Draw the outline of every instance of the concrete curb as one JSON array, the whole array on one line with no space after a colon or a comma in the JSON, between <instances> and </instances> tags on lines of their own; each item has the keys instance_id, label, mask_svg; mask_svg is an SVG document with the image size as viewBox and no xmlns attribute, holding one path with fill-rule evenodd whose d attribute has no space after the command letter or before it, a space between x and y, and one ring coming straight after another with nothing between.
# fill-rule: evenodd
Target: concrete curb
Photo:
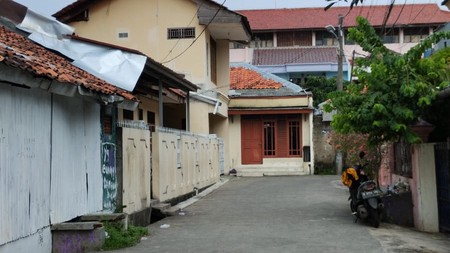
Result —
<instances>
[{"instance_id":1,"label":"concrete curb","mask_svg":"<svg viewBox=\"0 0 450 253\"><path fill-rule=\"evenodd\" d=\"M216 183L210 187L198 194L198 195L191 198L185 201L178 203L178 204L167 209L164 213L170 216L172 216L177 215L180 211L189 206L193 204L202 198L206 196L226 183L230 180L229 178L221 177L219 182Z\"/></svg>"}]
</instances>

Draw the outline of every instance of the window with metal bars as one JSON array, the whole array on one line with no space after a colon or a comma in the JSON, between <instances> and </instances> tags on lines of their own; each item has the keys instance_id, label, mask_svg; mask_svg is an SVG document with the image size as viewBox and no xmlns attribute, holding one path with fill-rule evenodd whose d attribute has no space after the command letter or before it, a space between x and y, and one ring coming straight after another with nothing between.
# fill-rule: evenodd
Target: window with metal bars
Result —
<instances>
[{"instance_id":1,"label":"window with metal bars","mask_svg":"<svg viewBox=\"0 0 450 253\"><path fill-rule=\"evenodd\" d=\"M275 148L276 150L275 141L275 121L265 121L263 122L264 130L264 156L274 156L276 155Z\"/></svg>"},{"instance_id":2,"label":"window with metal bars","mask_svg":"<svg viewBox=\"0 0 450 253\"><path fill-rule=\"evenodd\" d=\"M301 122L298 120L294 121L290 121L288 122L289 140L289 155L292 156L300 156L301 154L301 139L300 135L301 127Z\"/></svg>"},{"instance_id":3,"label":"window with metal bars","mask_svg":"<svg viewBox=\"0 0 450 253\"><path fill-rule=\"evenodd\" d=\"M193 27L186 27L184 28L168 28L168 39L182 39L195 38L195 28Z\"/></svg>"}]
</instances>

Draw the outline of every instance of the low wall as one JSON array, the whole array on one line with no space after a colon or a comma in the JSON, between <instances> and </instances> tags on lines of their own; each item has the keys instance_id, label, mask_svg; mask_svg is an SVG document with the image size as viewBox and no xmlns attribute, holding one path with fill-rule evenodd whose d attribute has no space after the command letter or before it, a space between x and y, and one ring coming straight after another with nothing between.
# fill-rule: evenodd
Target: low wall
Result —
<instances>
[{"instance_id":1,"label":"low wall","mask_svg":"<svg viewBox=\"0 0 450 253\"><path fill-rule=\"evenodd\" d=\"M314 171L319 174L324 171L328 171L332 168L336 168L336 151L334 146L332 145L331 140L332 127L330 126L330 122L324 122L321 116L314 116L313 123L314 124L313 131L314 153Z\"/></svg>"},{"instance_id":2,"label":"low wall","mask_svg":"<svg viewBox=\"0 0 450 253\"><path fill-rule=\"evenodd\" d=\"M152 134L152 188L153 198L163 202L176 198L218 182L220 178L219 151L219 139L213 135L208 136L196 135L180 131L160 128L159 128Z\"/></svg>"},{"instance_id":3,"label":"low wall","mask_svg":"<svg viewBox=\"0 0 450 253\"><path fill-rule=\"evenodd\" d=\"M434 144L429 143L413 145L411 149L412 163L412 178L399 175L393 173L394 169L394 150L391 144L385 147L379 175L379 181L381 186L393 185L401 183L408 185L411 192L412 204L401 208L410 208L414 219L414 226L421 231L432 232L438 232L439 227L438 220L436 181L434 154Z\"/></svg>"}]
</instances>

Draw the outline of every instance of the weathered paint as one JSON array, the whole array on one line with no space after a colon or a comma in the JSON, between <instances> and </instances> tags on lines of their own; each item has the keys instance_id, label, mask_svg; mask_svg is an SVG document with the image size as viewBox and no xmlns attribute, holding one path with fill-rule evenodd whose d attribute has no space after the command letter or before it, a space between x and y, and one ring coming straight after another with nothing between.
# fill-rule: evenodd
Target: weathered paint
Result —
<instances>
[{"instance_id":1,"label":"weathered paint","mask_svg":"<svg viewBox=\"0 0 450 253\"><path fill-rule=\"evenodd\" d=\"M31 252L36 253L48 253L52 251L52 239L50 227L46 227L38 230L34 233L18 240L0 246L0 253L27 253Z\"/></svg>"},{"instance_id":2,"label":"weathered paint","mask_svg":"<svg viewBox=\"0 0 450 253\"><path fill-rule=\"evenodd\" d=\"M102 180L100 160L100 140L99 105L79 99L50 94L39 89L23 89L0 83L0 204L0 252L31 252L51 252L50 224L70 220L80 215L101 210L102 206Z\"/></svg>"},{"instance_id":3,"label":"weathered paint","mask_svg":"<svg viewBox=\"0 0 450 253\"><path fill-rule=\"evenodd\" d=\"M100 250L105 241L105 227L100 227L92 230L58 230L52 231L52 253L81 253L95 251Z\"/></svg>"},{"instance_id":4,"label":"weathered paint","mask_svg":"<svg viewBox=\"0 0 450 253\"><path fill-rule=\"evenodd\" d=\"M151 194L150 177L150 131L140 129L122 128L122 162L123 170L122 179L123 185L122 200L124 207L123 211L131 214L145 209L150 207Z\"/></svg>"},{"instance_id":5,"label":"weathered paint","mask_svg":"<svg viewBox=\"0 0 450 253\"><path fill-rule=\"evenodd\" d=\"M116 156L116 145L113 143L102 143L102 165L103 187L103 210L114 211L117 207L117 203L118 183L117 179Z\"/></svg>"},{"instance_id":6,"label":"weathered paint","mask_svg":"<svg viewBox=\"0 0 450 253\"><path fill-rule=\"evenodd\" d=\"M205 94L220 100L222 104L218 107L217 114L222 116L226 120L216 120L210 121L208 118L214 110L215 106L203 103L192 99L190 103L191 115L187 121L190 125L188 129L192 132L204 134L216 134L224 140L226 148L229 144L228 128L226 118L228 114L228 100L215 92L219 91L227 95L230 80L229 69L229 40L216 40L216 52L217 82L211 81L211 54L208 49L211 44L210 28L201 33L206 27L200 24L197 18L193 19L198 13L198 5L195 1L187 0L134 0L132 1L116 1L108 2L100 1L89 9L89 22L75 22L69 24L76 29L78 35L101 41L136 49L160 62L168 61L165 65L176 72L184 75L186 79L196 84L200 85ZM195 29L199 39L191 45L191 40L185 40L167 39L167 28L183 27L187 24ZM150 111L155 112L156 125L162 126L159 115L160 108L153 103L142 106L154 108ZM224 165L227 171L229 167L229 150L227 147L224 151L225 158ZM125 39L118 37L118 32L127 32L130 37ZM210 131L211 125L220 126L218 131ZM173 124L168 126L165 121L163 126L177 127ZM190 47L188 51L181 53L186 47ZM239 30L243 27L237 28L231 30ZM182 53L181 57L174 57Z\"/></svg>"},{"instance_id":7,"label":"weathered paint","mask_svg":"<svg viewBox=\"0 0 450 253\"><path fill-rule=\"evenodd\" d=\"M100 106L97 104L89 103L77 98L69 99L59 96L54 96L52 136L51 198L51 223L57 223L66 221L81 215L102 210L102 190L103 184L101 170L100 133Z\"/></svg>"},{"instance_id":8,"label":"weathered paint","mask_svg":"<svg viewBox=\"0 0 450 253\"><path fill-rule=\"evenodd\" d=\"M437 201L436 180L435 166L434 147L434 143L427 143L423 144L417 144L413 146L412 160L413 172L413 177L416 181L417 187L413 193L413 200L414 206L413 210L415 227L421 231L430 232L439 232L438 207Z\"/></svg>"},{"instance_id":9,"label":"weathered paint","mask_svg":"<svg viewBox=\"0 0 450 253\"><path fill-rule=\"evenodd\" d=\"M50 210L50 169L51 98L49 94L41 91L30 92L30 90L14 87L0 83L0 204L0 245L31 236L44 227L48 226L48 217Z\"/></svg>"},{"instance_id":10,"label":"weathered paint","mask_svg":"<svg viewBox=\"0 0 450 253\"><path fill-rule=\"evenodd\" d=\"M153 182L152 188L154 197L160 201L166 201L192 192L196 189L200 189L217 182L220 177L219 154L218 148L219 146L219 137L196 135L180 132L166 132L157 130L152 136L153 140L152 172ZM180 153L180 160L173 159Z\"/></svg>"},{"instance_id":11,"label":"weathered paint","mask_svg":"<svg viewBox=\"0 0 450 253\"><path fill-rule=\"evenodd\" d=\"M394 163L394 150L392 146L385 147L379 179L381 186L393 185L400 182L407 183L411 192L413 205L414 225L418 230L429 232L439 232L438 210L436 184L435 162L434 151L434 144L431 143L415 144L411 149L412 161L412 178L399 175L393 173Z\"/></svg>"}]
</instances>

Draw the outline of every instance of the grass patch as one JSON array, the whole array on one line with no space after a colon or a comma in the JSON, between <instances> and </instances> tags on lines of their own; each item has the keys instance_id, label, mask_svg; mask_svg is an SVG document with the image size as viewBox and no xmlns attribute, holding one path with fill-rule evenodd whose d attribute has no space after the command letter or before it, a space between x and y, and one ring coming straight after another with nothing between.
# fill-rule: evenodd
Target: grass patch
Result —
<instances>
[{"instance_id":1,"label":"grass patch","mask_svg":"<svg viewBox=\"0 0 450 253\"><path fill-rule=\"evenodd\" d=\"M140 242L140 239L144 236L148 235L148 228L144 227L138 227L129 225L128 230L124 230L122 224L120 223L107 222L103 224L107 233L106 239L104 244L102 248L104 250L112 250L124 248L133 246Z\"/></svg>"}]
</instances>

